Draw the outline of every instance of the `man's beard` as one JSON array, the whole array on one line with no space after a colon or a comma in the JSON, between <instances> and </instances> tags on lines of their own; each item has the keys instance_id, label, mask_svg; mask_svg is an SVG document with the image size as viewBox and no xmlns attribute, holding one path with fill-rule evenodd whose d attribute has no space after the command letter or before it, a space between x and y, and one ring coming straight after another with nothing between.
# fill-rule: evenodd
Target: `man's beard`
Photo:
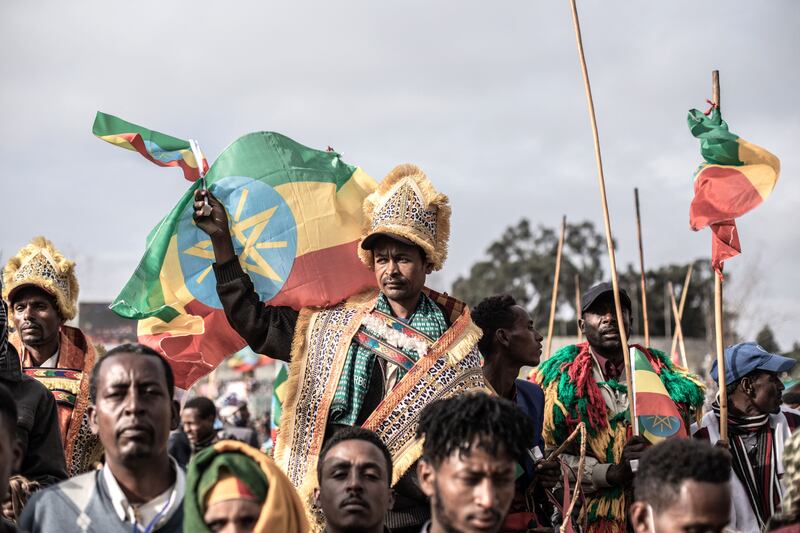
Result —
<instances>
[{"instance_id":1,"label":"man's beard","mask_svg":"<svg viewBox=\"0 0 800 533\"><path fill-rule=\"evenodd\" d=\"M440 526L443 528L446 533L460 533L460 531L454 526L452 521L442 503L441 493L439 489L438 479L434 481L434 498L435 502L434 507L434 513Z\"/></svg>"}]
</instances>

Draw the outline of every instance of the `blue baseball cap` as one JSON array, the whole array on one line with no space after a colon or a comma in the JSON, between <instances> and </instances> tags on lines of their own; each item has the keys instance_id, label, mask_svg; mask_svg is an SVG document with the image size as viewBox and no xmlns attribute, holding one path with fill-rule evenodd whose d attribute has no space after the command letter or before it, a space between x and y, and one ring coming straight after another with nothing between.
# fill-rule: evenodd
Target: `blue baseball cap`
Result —
<instances>
[{"instance_id":1,"label":"blue baseball cap","mask_svg":"<svg viewBox=\"0 0 800 533\"><path fill-rule=\"evenodd\" d=\"M726 348L724 354L726 383L731 383L738 380L754 371L764 371L778 373L787 372L795 366L796 360L768 352L755 342L744 342ZM711 377L718 383L718 375L717 362L715 359L710 372Z\"/></svg>"}]
</instances>

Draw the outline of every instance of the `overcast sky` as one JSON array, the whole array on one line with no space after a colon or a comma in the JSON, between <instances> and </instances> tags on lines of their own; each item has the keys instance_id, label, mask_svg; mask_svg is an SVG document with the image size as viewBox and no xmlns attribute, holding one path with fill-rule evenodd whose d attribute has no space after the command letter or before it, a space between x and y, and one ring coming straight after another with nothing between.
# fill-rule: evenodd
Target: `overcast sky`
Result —
<instances>
[{"instance_id":1,"label":"overcast sky","mask_svg":"<svg viewBox=\"0 0 800 533\"><path fill-rule=\"evenodd\" d=\"M208 2L194 1L3 2L0 8L0 151L4 221L0 226L0 251L4 261L35 235L44 234L77 262L83 301L112 300L133 271L143 251L145 236L188 186L177 169L164 169L93 138L90 128L97 109L178 137L198 139L210 161L240 135L257 130L279 131L310 147L332 147L379 180L398 162L417 162L451 199L454 211L449 263L437 281L441 290L482 256L489 243L522 217L555 227L563 215L602 223L590 129L567 0L497 2L475 1ZM613 229L619 242L618 263L637 261L632 187L640 187L647 266L686 261L710 254L710 233L692 233L687 226L693 172L700 161L698 144L687 131L686 117L689 107L706 108L712 68L721 70L723 114L734 132L781 157L782 178L769 201L738 221L744 253L726 265L734 280L725 296L747 314L742 333L751 335L770 320L784 348L799 337L800 281L798 238L800 105L797 101L800 1L646 2L599 0L578 2L602 143Z\"/></svg>"}]
</instances>

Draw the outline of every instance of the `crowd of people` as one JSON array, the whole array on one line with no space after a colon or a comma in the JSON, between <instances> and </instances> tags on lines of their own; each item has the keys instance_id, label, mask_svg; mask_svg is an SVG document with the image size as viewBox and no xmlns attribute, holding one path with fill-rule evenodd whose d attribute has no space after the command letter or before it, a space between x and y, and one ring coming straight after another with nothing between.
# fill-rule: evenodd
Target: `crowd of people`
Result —
<instances>
[{"instance_id":1,"label":"crowd of people","mask_svg":"<svg viewBox=\"0 0 800 533\"><path fill-rule=\"evenodd\" d=\"M376 288L329 307L297 309L264 305L234 252L226 210L210 191L197 189L195 223L212 241L218 295L230 324L254 350L290 364L279 430L271 453L263 453L244 404L217 407L212 399L200 396L176 402L173 367L157 350L140 344L123 344L103 353L79 329L65 325L74 316L79 289L74 266L45 238L36 238L4 266L0 325L0 500L4 501L0 532L334 532L524 532L528 531L645 532L800 531L800 443L794 433L800 414L783 403L781 377L796 361L766 351L755 343L740 343L725 350L726 410L717 401L705 414L703 382L657 349L637 346L677 416L657 422L684 429L683 433L637 432L630 419L625 360L631 347L621 345L620 325L630 332L631 300L621 291L622 325L615 314L612 284L600 282L582 295L579 326L586 341L563 348L541 362L542 340L528 312L509 295L490 295L471 310L456 298L425 288L426 276L444 265L450 231L450 204L416 165L395 167L364 203L366 224L357 254L375 274ZM537 368L531 379L520 378L523 367Z\"/></svg>"}]
</instances>

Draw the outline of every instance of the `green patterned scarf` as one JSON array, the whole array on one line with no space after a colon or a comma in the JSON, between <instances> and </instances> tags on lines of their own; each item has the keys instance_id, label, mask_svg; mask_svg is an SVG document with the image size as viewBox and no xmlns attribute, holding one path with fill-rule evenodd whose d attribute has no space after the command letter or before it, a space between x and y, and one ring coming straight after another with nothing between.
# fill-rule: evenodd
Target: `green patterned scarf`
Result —
<instances>
[{"instance_id":1,"label":"green patterned scarf","mask_svg":"<svg viewBox=\"0 0 800 533\"><path fill-rule=\"evenodd\" d=\"M330 411L330 421L337 424L354 425L362 407L370 382L376 357L372 352L353 341L350 346L338 385L334 395ZM408 320L404 321L410 326L432 339L438 339L447 329L447 323L442 311L429 297L422 293L417 308ZM375 308L389 315L393 315L387 298L381 293L377 300ZM394 346L416 362L420 358L415 351ZM397 380L402 379L406 372L401 369ZM378 332L368 329L371 334L378 336Z\"/></svg>"}]
</instances>

